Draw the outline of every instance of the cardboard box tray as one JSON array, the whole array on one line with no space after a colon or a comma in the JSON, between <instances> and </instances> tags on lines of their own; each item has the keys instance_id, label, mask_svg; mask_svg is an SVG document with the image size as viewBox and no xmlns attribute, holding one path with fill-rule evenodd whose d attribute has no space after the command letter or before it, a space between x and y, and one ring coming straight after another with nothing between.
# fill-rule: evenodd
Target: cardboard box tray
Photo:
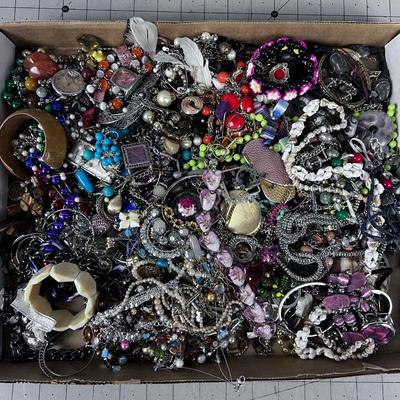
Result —
<instances>
[{"instance_id":1,"label":"cardboard box tray","mask_svg":"<svg viewBox=\"0 0 400 400\"><path fill-rule=\"evenodd\" d=\"M270 38L285 36L314 41L330 45L366 44L374 46L386 46L386 57L393 83L393 91L392 102L400 103L400 70L397 65L400 59L400 37L395 37L400 31L400 24L377 24L333 22L324 23L300 22L271 23L265 22L159 22L158 26L160 35L172 39L178 36L194 36L206 31L249 42L260 43ZM254 354L251 349L242 357L228 359L233 378L244 375L247 380L268 379L323 378L341 376L400 371L400 335L396 335L391 343L366 360L348 360L340 363L324 358L304 361L294 356L287 356L280 351L279 346L275 345L271 356L263 357ZM76 39L84 33L97 36L107 45L116 45L120 43L126 25L126 21L110 22L100 22L73 21L69 22L27 22L0 24L0 53L0 89L3 90L4 83L14 62L15 49L27 47L44 47L60 54L73 53L79 46ZM203 366L196 371L183 370L177 371L153 371L153 365L149 362L131 362L118 373L113 374L100 359L95 359L89 368L72 378L66 380L81 383L93 383L214 381L210 374L222 376L218 366L210 363ZM17 381L44 382L49 381L41 372L36 361L14 363L3 358L0 362L0 382ZM392 259L391 264L395 267L391 279L390 295L393 301L393 317L396 327L399 328L400 273L396 260ZM7 174L0 170L0 218L4 218L7 196ZM79 369L80 362L50 362L49 365L61 373ZM0 107L0 120L5 117L5 109ZM61 378L55 381L61 382L65 380ZM222 363L221 368L226 369Z\"/></svg>"}]
</instances>

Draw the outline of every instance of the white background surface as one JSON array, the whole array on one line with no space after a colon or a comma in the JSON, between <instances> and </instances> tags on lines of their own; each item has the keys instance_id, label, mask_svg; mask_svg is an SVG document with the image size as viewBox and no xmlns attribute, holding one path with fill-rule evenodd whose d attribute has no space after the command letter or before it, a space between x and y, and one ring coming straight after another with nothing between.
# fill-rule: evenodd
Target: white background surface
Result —
<instances>
[{"instance_id":1,"label":"white background surface","mask_svg":"<svg viewBox=\"0 0 400 400\"><path fill-rule=\"evenodd\" d=\"M125 19L134 14L150 20L274 20L271 16L271 11L278 10L278 16L275 20L353 20L375 22L400 22L400 0L199 0L0 0L0 21L27 20L104 20ZM393 374L315 381L295 381L247 382L238 393L234 392L230 384L224 383L155 385L87 385L83 386L75 385L0 384L0 400L232 400L236 399L249 400L400 400L400 374Z\"/></svg>"}]
</instances>

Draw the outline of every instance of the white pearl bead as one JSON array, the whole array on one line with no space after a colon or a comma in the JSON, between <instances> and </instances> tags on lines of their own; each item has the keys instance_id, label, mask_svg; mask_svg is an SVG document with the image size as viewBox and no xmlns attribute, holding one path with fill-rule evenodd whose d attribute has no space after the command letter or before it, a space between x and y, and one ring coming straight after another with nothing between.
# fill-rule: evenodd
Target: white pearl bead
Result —
<instances>
[{"instance_id":1,"label":"white pearl bead","mask_svg":"<svg viewBox=\"0 0 400 400\"><path fill-rule=\"evenodd\" d=\"M156 99L157 99L157 103L162 107L168 107L172 104L173 100L172 95L169 91L165 90L160 90L162 91L158 92Z\"/></svg>"},{"instance_id":2,"label":"white pearl bead","mask_svg":"<svg viewBox=\"0 0 400 400\"><path fill-rule=\"evenodd\" d=\"M100 110L105 111L107 108L107 103L105 102L100 102L99 105Z\"/></svg>"},{"instance_id":3,"label":"white pearl bead","mask_svg":"<svg viewBox=\"0 0 400 400\"><path fill-rule=\"evenodd\" d=\"M181 359L177 359L174 361L174 365L177 367L175 368L182 368L184 365L184 361Z\"/></svg>"},{"instance_id":4,"label":"white pearl bead","mask_svg":"<svg viewBox=\"0 0 400 400\"><path fill-rule=\"evenodd\" d=\"M92 85L90 84L86 86L86 90L89 94L93 94L95 91L95 87Z\"/></svg>"},{"instance_id":5,"label":"white pearl bead","mask_svg":"<svg viewBox=\"0 0 400 400\"><path fill-rule=\"evenodd\" d=\"M232 49L232 51L231 49L227 55L228 60L232 61L235 60L237 55L236 51Z\"/></svg>"}]
</instances>

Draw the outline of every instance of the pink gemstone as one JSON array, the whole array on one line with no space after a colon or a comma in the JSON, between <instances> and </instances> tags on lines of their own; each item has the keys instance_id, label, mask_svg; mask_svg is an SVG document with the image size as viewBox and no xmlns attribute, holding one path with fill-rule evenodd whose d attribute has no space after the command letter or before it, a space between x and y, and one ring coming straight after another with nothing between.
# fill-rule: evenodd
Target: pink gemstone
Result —
<instances>
[{"instance_id":1,"label":"pink gemstone","mask_svg":"<svg viewBox=\"0 0 400 400\"><path fill-rule=\"evenodd\" d=\"M367 338L373 338L376 343L376 344L381 346L386 344L393 338L394 334L392 330L388 327L383 325L377 324L371 324L362 330L363 335Z\"/></svg>"},{"instance_id":2,"label":"pink gemstone","mask_svg":"<svg viewBox=\"0 0 400 400\"><path fill-rule=\"evenodd\" d=\"M372 289L368 288L363 288L361 291L361 297L364 298L369 298L372 294Z\"/></svg>"},{"instance_id":3,"label":"pink gemstone","mask_svg":"<svg viewBox=\"0 0 400 400\"><path fill-rule=\"evenodd\" d=\"M330 274L327 279L328 283L328 284L333 286L337 284L338 276L334 274Z\"/></svg>"},{"instance_id":4,"label":"pink gemstone","mask_svg":"<svg viewBox=\"0 0 400 400\"><path fill-rule=\"evenodd\" d=\"M345 287L349 283L349 279L348 275L344 274L339 274L337 278L337 282L339 286Z\"/></svg>"},{"instance_id":5,"label":"pink gemstone","mask_svg":"<svg viewBox=\"0 0 400 400\"><path fill-rule=\"evenodd\" d=\"M354 314L352 313L348 313L344 315L344 319L346 323L346 324L351 325L352 325L356 322L356 318Z\"/></svg>"},{"instance_id":6,"label":"pink gemstone","mask_svg":"<svg viewBox=\"0 0 400 400\"><path fill-rule=\"evenodd\" d=\"M350 282L347 288L347 292L351 292L355 290L357 290L364 286L366 283L366 279L365 275L361 272L355 272L351 275Z\"/></svg>"},{"instance_id":7,"label":"pink gemstone","mask_svg":"<svg viewBox=\"0 0 400 400\"><path fill-rule=\"evenodd\" d=\"M124 339L120 342L120 346L123 351L124 351L128 350L130 346L130 342L126 339Z\"/></svg>"},{"instance_id":8,"label":"pink gemstone","mask_svg":"<svg viewBox=\"0 0 400 400\"><path fill-rule=\"evenodd\" d=\"M234 131L235 131L239 130L243 128L245 124L245 118L241 114L235 113L233 113L228 115L225 119L225 126L230 129Z\"/></svg>"},{"instance_id":9,"label":"pink gemstone","mask_svg":"<svg viewBox=\"0 0 400 400\"><path fill-rule=\"evenodd\" d=\"M214 258L216 264L222 267L227 268L231 268L231 267L233 264L233 256L230 250L228 249L223 249L218 253L216 254L215 259Z\"/></svg>"},{"instance_id":10,"label":"pink gemstone","mask_svg":"<svg viewBox=\"0 0 400 400\"><path fill-rule=\"evenodd\" d=\"M370 309L370 307L368 303L364 302L363 301L360 305L361 310L364 312L368 312Z\"/></svg>"},{"instance_id":11,"label":"pink gemstone","mask_svg":"<svg viewBox=\"0 0 400 400\"><path fill-rule=\"evenodd\" d=\"M363 335L361 333L357 332L343 332L342 336L346 344L350 346L355 344L355 343L359 341L363 341L365 339Z\"/></svg>"},{"instance_id":12,"label":"pink gemstone","mask_svg":"<svg viewBox=\"0 0 400 400\"><path fill-rule=\"evenodd\" d=\"M341 294L336 294L328 296L323 300L323 304L327 309L332 310L339 310L349 306L350 304L350 299L347 295Z\"/></svg>"},{"instance_id":13,"label":"pink gemstone","mask_svg":"<svg viewBox=\"0 0 400 400\"><path fill-rule=\"evenodd\" d=\"M129 67L131 62L131 58L132 58L128 48L125 43L122 45L114 49L122 66L127 67Z\"/></svg>"},{"instance_id":14,"label":"pink gemstone","mask_svg":"<svg viewBox=\"0 0 400 400\"><path fill-rule=\"evenodd\" d=\"M277 255L278 251L278 247L274 245L270 246L267 246L263 248L262 249L260 252L260 258L263 263L272 264L275 262Z\"/></svg>"},{"instance_id":15,"label":"pink gemstone","mask_svg":"<svg viewBox=\"0 0 400 400\"><path fill-rule=\"evenodd\" d=\"M339 316L334 316L333 321L334 319L334 323L338 326L343 326L345 321L344 322L344 318L342 316L338 315Z\"/></svg>"},{"instance_id":16,"label":"pink gemstone","mask_svg":"<svg viewBox=\"0 0 400 400\"><path fill-rule=\"evenodd\" d=\"M217 198L217 193L209 191L210 190L204 189L200 192L200 197L199 195L201 205L203 210L206 211L210 211L214 206L216 202Z\"/></svg>"},{"instance_id":17,"label":"pink gemstone","mask_svg":"<svg viewBox=\"0 0 400 400\"><path fill-rule=\"evenodd\" d=\"M125 68L119 68L114 74L112 79L115 84L125 90L127 90L132 87L133 83L137 80L137 74Z\"/></svg>"},{"instance_id":18,"label":"pink gemstone","mask_svg":"<svg viewBox=\"0 0 400 400\"><path fill-rule=\"evenodd\" d=\"M105 94L105 92L101 90L96 90L96 92L94 94L94 100L96 103L100 103L104 100Z\"/></svg>"},{"instance_id":19,"label":"pink gemstone","mask_svg":"<svg viewBox=\"0 0 400 400\"><path fill-rule=\"evenodd\" d=\"M203 182L206 184L207 188L211 191L215 191L219 186L221 182L222 178L222 171L218 170L214 171L210 170L206 170L203 174L202 176Z\"/></svg>"},{"instance_id":20,"label":"pink gemstone","mask_svg":"<svg viewBox=\"0 0 400 400\"><path fill-rule=\"evenodd\" d=\"M207 232L209 233L203 235L200 239L200 243L206 248L212 252L218 252L220 249L220 241L218 237L215 232L211 231Z\"/></svg>"}]
</instances>

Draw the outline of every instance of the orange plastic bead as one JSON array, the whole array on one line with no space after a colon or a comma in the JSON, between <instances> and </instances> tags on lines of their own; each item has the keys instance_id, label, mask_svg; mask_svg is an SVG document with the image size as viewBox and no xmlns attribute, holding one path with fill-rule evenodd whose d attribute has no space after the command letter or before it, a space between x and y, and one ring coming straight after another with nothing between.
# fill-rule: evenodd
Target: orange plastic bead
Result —
<instances>
[{"instance_id":1,"label":"orange plastic bead","mask_svg":"<svg viewBox=\"0 0 400 400\"><path fill-rule=\"evenodd\" d=\"M113 71L111 70L107 70L105 73L105 77L108 79L110 79L112 77L113 73Z\"/></svg>"},{"instance_id":2,"label":"orange plastic bead","mask_svg":"<svg viewBox=\"0 0 400 400\"><path fill-rule=\"evenodd\" d=\"M108 69L110 65L108 61L104 59L105 60L101 60L98 65L100 69L105 70L107 70Z\"/></svg>"},{"instance_id":3,"label":"orange plastic bead","mask_svg":"<svg viewBox=\"0 0 400 400\"><path fill-rule=\"evenodd\" d=\"M141 58L143 55L143 50L140 48L133 48L131 51L131 53L134 57L139 58Z\"/></svg>"},{"instance_id":4,"label":"orange plastic bead","mask_svg":"<svg viewBox=\"0 0 400 400\"><path fill-rule=\"evenodd\" d=\"M25 88L30 91L35 91L38 86L37 80L33 78L28 77L25 81Z\"/></svg>"},{"instance_id":5,"label":"orange plastic bead","mask_svg":"<svg viewBox=\"0 0 400 400\"><path fill-rule=\"evenodd\" d=\"M99 85L99 89L103 91L104 91L108 90L110 86L108 81L104 79L102 79L101 81L100 79Z\"/></svg>"},{"instance_id":6,"label":"orange plastic bead","mask_svg":"<svg viewBox=\"0 0 400 400\"><path fill-rule=\"evenodd\" d=\"M146 72L152 72L153 68L153 64L151 63L145 63L144 65Z\"/></svg>"},{"instance_id":7,"label":"orange plastic bead","mask_svg":"<svg viewBox=\"0 0 400 400\"><path fill-rule=\"evenodd\" d=\"M229 73L225 71L222 71L217 74L217 79L220 83L224 84L228 81L229 77Z\"/></svg>"},{"instance_id":8,"label":"orange plastic bead","mask_svg":"<svg viewBox=\"0 0 400 400\"><path fill-rule=\"evenodd\" d=\"M122 108L123 104L123 102L118 98L114 98L111 103L113 108L117 110L120 110Z\"/></svg>"}]
</instances>

